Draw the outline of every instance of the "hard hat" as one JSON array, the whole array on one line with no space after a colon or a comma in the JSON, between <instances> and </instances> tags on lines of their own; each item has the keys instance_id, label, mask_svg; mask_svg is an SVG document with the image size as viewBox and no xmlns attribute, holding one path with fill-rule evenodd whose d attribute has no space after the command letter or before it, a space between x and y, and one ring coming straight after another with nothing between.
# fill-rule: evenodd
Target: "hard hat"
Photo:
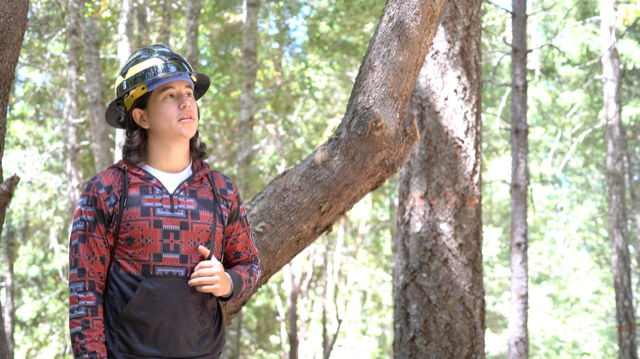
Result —
<instances>
[{"instance_id":1,"label":"hard hat","mask_svg":"<svg viewBox=\"0 0 640 359\"><path fill-rule=\"evenodd\" d=\"M195 73L188 61L165 45L157 44L136 50L121 68L115 83L115 99L109 105L105 114L106 121L111 127L126 129L124 118L136 99L148 92L147 83L151 81L179 74L188 74L193 82L194 86L194 96L196 100L202 97L207 91L210 85L209 77L200 73Z\"/></svg>"}]
</instances>

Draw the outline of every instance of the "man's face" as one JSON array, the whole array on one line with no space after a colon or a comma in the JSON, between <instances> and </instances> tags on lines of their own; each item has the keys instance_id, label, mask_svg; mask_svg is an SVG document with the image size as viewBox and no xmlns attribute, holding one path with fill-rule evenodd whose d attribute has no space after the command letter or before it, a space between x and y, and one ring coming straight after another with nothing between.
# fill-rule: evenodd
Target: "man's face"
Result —
<instances>
[{"instance_id":1,"label":"man's face","mask_svg":"<svg viewBox=\"0 0 640 359\"><path fill-rule=\"evenodd\" d=\"M140 111L138 115L134 113L134 118L140 127L147 129L148 135L150 139L171 143L185 141L189 141L195 134L198 128L198 114L196 102L190 82L185 81L173 81L157 88L152 91L145 110L135 109L133 111Z\"/></svg>"}]
</instances>

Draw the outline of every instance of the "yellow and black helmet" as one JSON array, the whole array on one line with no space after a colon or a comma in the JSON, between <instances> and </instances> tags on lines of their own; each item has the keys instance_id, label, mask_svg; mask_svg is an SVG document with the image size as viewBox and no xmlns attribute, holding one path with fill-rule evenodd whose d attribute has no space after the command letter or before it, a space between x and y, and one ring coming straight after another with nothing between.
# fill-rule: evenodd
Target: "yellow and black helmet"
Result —
<instances>
[{"instance_id":1,"label":"yellow and black helmet","mask_svg":"<svg viewBox=\"0 0 640 359\"><path fill-rule=\"evenodd\" d=\"M194 84L194 96L196 100L202 97L207 91L210 85L210 80L208 76L194 72L190 64L181 56L164 45L156 44L138 50L134 52L120 70L115 85L115 100L109 104L105 116L107 123L114 128L126 129L124 118L136 99L148 92L147 83L151 81L181 74L188 75Z\"/></svg>"}]
</instances>

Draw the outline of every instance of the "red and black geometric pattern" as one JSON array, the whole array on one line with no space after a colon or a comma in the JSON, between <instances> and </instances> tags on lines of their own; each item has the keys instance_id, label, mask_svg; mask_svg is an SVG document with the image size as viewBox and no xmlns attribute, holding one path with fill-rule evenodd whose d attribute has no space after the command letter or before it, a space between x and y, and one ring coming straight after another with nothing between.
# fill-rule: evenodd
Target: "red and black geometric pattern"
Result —
<instances>
[{"instance_id":1,"label":"red and black geometric pattern","mask_svg":"<svg viewBox=\"0 0 640 359\"><path fill-rule=\"evenodd\" d=\"M93 177L86 185L76 208L70 242L69 262L70 266L69 290L70 330L75 358L106 358L114 320L131 299L142 281L152 278L188 278L202 258L197 249L200 244L211 249L212 227L216 223L213 251L215 257L222 262L232 279L234 289L230 300L238 301L255 286L260 275L260 265L243 202L233 181L219 172L210 170L207 164L201 161L194 161L192 165L193 175L180 185L173 193L169 193L154 176L134 165L128 164L128 198L123 212L114 258L110 258L116 222L121 210L119 201L122 190L122 167L126 163L120 162ZM221 204L215 210L211 178ZM226 227L225 246L221 241Z\"/></svg>"}]
</instances>

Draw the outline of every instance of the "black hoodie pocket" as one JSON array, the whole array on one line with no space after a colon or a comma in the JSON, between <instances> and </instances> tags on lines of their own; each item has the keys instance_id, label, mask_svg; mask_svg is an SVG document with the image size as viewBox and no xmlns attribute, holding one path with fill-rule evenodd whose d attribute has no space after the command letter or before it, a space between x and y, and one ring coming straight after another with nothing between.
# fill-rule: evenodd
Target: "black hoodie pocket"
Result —
<instances>
[{"instance_id":1,"label":"black hoodie pocket","mask_svg":"<svg viewBox=\"0 0 640 359\"><path fill-rule=\"evenodd\" d=\"M117 350L123 353L150 357L171 358L195 358L212 354L216 347L214 320L217 310L210 311L207 307L207 303L210 293L201 293L189 286L186 279L149 278L145 280L140 284L132 298L117 317L116 322L116 342ZM217 304L215 298L211 298Z\"/></svg>"}]
</instances>

